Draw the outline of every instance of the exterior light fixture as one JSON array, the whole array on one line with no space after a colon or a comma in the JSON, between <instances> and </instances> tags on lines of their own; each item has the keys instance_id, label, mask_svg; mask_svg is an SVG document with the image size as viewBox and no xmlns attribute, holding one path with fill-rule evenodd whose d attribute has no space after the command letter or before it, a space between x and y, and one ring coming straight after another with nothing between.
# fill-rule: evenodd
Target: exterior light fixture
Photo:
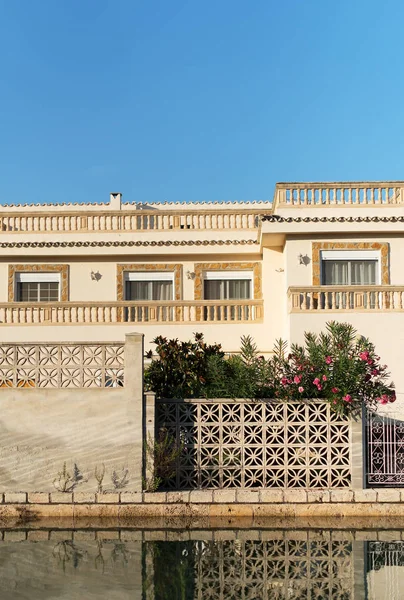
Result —
<instances>
[{"instance_id":1,"label":"exterior light fixture","mask_svg":"<svg viewBox=\"0 0 404 600\"><path fill-rule=\"evenodd\" d=\"M91 279L98 282L102 277L102 276L98 270L97 272L91 271Z\"/></svg>"},{"instance_id":2,"label":"exterior light fixture","mask_svg":"<svg viewBox=\"0 0 404 600\"><path fill-rule=\"evenodd\" d=\"M298 257L299 265L301 265L308 266L308 265L310 262L310 258L307 254L305 255L299 254Z\"/></svg>"}]
</instances>

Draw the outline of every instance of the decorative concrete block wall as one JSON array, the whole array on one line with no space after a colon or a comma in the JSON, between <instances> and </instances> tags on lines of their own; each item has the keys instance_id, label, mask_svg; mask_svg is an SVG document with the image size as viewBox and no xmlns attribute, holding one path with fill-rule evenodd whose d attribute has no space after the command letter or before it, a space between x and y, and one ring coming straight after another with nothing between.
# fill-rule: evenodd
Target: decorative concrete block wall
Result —
<instances>
[{"instance_id":1,"label":"decorative concrete block wall","mask_svg":"<svg viewBox=\"0 0 404 600\"><path fill-rule=\"evenodd\" d=\"M175 476L164 481L165 489L242 488L295 488L312 489L350 488L355 479L355 487L362 487L362 445L361 426L354 428L349 418L337 415L331 411L329 403L322 401L297 401L206 399L158 401L156 405L157 430L163 430L175 439L181 453L177 460ZM352 444L354 440L356 464L353 464Z\"/></svg>"}]
</instances>

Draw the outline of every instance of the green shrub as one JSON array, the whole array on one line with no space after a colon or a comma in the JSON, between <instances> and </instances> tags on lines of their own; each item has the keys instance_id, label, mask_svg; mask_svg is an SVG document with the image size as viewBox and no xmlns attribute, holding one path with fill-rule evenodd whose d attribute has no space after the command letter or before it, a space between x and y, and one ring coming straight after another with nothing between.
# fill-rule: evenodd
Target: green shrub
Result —
<instances>
[{"instance_id":1,"label":"green shrub","mask_svg":"<svg viewBox=\"0 0 404 600\"><path fill-rule=\"evenodd\" d=\"M154 390L159 398L193 398L197 397L301 399L306 398L320 398L329 401L334 412L347 414L359 409L362 404L373 407L395 401L394 385L387 382L389 375L386 365L381 365L373 344L367 339L358 335L355 329L348 323L331 322L326 324L326 331L319 334L305 333L305 345L293 344L288 354L286 341L278 340L269 359L260 356L256 345L250 336L241 337L241 353L226 359L220 345L208 345L204 342L202 333L195 334L194 341L182 342L159 337L154 340L159 360L153 360L145 375L146 388Z\"/></svg>"}]
</instances>

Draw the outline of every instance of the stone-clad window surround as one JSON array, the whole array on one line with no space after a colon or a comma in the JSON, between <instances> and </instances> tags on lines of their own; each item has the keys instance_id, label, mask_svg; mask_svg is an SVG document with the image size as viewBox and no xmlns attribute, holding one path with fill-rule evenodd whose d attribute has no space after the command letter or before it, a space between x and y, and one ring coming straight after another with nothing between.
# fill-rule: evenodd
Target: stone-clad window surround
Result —
<instances>
[{"instance_id":1,"label":"stone-clad window surround","mask_svg":"<svg viewBox=\"0 0 404 600\"><path fill-rule=\"evenodd\" d=\"M164 264L137 263L133 264L117 264L117 301L124 301L125 277L125 272L150 272L152 278L152 273L163 272L173 272L174 276L174 300L182 300L182 264Z\"/></svg>"},{"instance_id":2,"label":"stone-clad window surround","mask_svg":"<svg viewBox=\"0 0 404 600\"><path fill-rule=\"evenodd\" d=\"M253 299L262 299L261 263L257 262L223 262L219 263L195 263L194 267L195 277L195 292L194 294L195 300L203 300L203 273L206 271L223 271L224 279L226 271L253 271Z\"/></svg>"},{"instance_id":3,"label":"stone-clad window surround","mask_svg":"<svg viewBox=\"0 0 404 600\"><path fill-rule=\"evenodd\" d=\"M67 302L69 299L69 287L68 282L69 266L65 264L15 264L9 265L8 280L8 302L17 302L16 292L15 277L16 273L22 273L26 272L33 273L45 273L50 272L55 273L55 272L60 274L60 302Z\"/></svg>"},{"instance_id":4,"label":"stone-clad window surround","mask_svg":"<svg viewBox=\"0 0 404 600\"><path fill-rule=\"evenodd\" d=\"M387 242L383 243L363 242L312 242L312 268L313 286L317 286L321 285L321 251L330 250L373 250L380 251L380 259L381 263L380 267L381 271L381 285L389 285L389 245Z\"/></svg>"}]
</instances>

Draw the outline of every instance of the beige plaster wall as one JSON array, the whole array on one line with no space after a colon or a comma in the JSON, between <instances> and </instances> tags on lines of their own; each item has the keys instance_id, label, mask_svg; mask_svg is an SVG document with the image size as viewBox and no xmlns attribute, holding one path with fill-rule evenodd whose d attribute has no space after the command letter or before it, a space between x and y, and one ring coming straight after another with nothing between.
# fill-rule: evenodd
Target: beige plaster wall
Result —
<instances>
[{"instance_id":1,"label":"beige plaster wall","mask_svg":"<svg viewBox=\"0 0 404 600\"><path fill-rule=\"evenodd\" d=\"M175 324L167 325L163 324L147 325L149 324L120 324L86 325L5 325L0 325L0 344L11 342L46 342L75 341L80 342L123 341L126 334L136 331L145 334L145 351L156 348L151 342L157 335L163 335L169 338L178 338L185 341L192 338L194 332L203 332L207 343L221 343L225 352L237 352L240 347L240 336L252 334L262 353L270 352L272 348L271 339L268 335L268 328L266 323L222 324L213 324L195 323L187 325ZM273 319L276 324L275 315Z\"/></svg>"},{"instance_id":2,"label":"beige plaster wall","mask_svg":"<svg viewBox=\"0 0 404 600\"><path fill-rule=\"evenodd\" d=\"M285 303L286 293L286 282L285 257L281 248L263 248L262 275L262 293L264 301L264 322L261 326L262 330L259 337L263 349L268 350L272 349L276 339L285 338L287 334L287 303Z\"/></svg>"},{"instance_id":3,"label":"beige plaster wall","mask_svg":"<svg viewBox=\"0 0 404 600\"><path fill-rule=\"evenodd\" d=\"M1 412L0 417L0 491L55 491L54 481L66 460L68 470L72 471L75 461L83 474L84 480L75 491L96 491L97 485L94 475L95 467L101 468L104 462L106 470L105 488L113 490L111 475L113 470L129 469L129 485L124 489L133 490L139 487L139 457L136 442L141 434L141 409L135 405L135 399L124 389L80 389L76 390L50 389L0 389Z\"/></svg>"},{"instance_id":4,"label":"beige plaster wall","mask_svg":"<svg viewBox=\"0 0 404 600\"><path fill-rule=\"evenodd\" d=\"M73 491L97 491L98 485L95 475L95 469L102 470L105 465L103 491L115 491L111 476L115 470L120 478L128 470L128 482L123 489L129 491L142 491L143 417L143 336L135 333L125 339L125 388L96 388L72 389L44 388L40 389L0 388L1 411L0 416L0 492L23 491L59 492L60 485L56 483L65 463L69 472L73 473L74 463L78 465L83 478Z\"/></svg>"}]
</instances>

